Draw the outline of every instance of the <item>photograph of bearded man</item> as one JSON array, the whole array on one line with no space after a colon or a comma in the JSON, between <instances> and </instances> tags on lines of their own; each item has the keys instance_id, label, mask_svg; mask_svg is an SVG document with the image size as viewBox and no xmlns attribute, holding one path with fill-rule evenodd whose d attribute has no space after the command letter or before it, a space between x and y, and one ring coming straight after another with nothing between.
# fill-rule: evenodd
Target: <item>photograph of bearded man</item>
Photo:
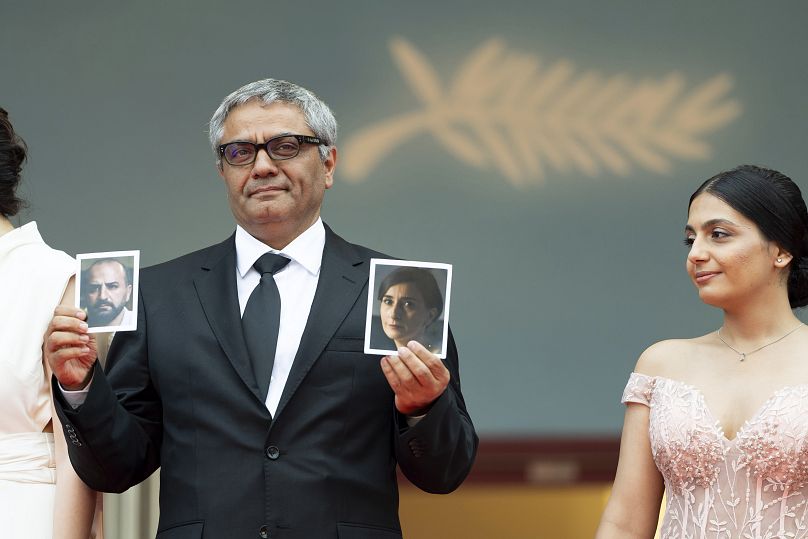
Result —
<instances>
[{"instance_id":1,"label":"photograph of bearded man","mask_svg":"<svg viewBox=\"0 0 808 539\"><path fill-rule=\"evenodd\" d=\"M83 259L82 264L80 294L80 307L88 313L87 322L90 328L111 328L115 331L126 329L135 329L136 318L132 310L133 301L133 262L132 257L102 257L93 259Z\"/></svg>"}]
</instances>

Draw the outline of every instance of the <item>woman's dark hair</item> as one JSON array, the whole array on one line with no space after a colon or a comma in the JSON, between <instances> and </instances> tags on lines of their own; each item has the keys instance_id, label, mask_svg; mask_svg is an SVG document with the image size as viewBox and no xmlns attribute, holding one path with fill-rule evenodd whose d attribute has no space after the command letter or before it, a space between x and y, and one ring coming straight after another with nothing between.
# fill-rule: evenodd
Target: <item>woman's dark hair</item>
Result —
<instances>
[{"instance_id":1,"label":"woman's dark hair","mask_svg":"<svg viewBox=\"0 0 808 539\"><path fill-rule=\"evenodd\" d=\"M378 289L377 298L380 302L388 290L393 286L404 283L412 283L420 292L428 309L434 308L437 309L436 320L443 309L443 297L434 275L430 271L426 269L415 267L400 267L389 274L383 279Z\"/></svg>"},{"instance_id":2,"label":"woman's dark hair","mask_svg":"<svg viewBox=\"0 0 808 539\"><path fill-rule=\"evenodd\" d=\"M24 203L15 193L20 180L22 165L26 158L27 148L23 140L17 136L8 118L8 113L0 107L0 215L7 217L16 215Z\"/></svg>"},{"instance_id":3,"label":"woman's dark hair","mask_svg":"<svg viewBox=\"0 0 808 539\"><path fill-rule=\"evenodd\" d=\"M703 193L708 193L720 199L757 225L764 237L773 242L792 255L793 259L790 264L787 285L789 302L792 308L808 306L808 212L800 190L790 178L778 171L752 165L742 165L734 169L717 174L703 183L691 196L688 209L696 197Z\"/></svg>"}]
</instances>

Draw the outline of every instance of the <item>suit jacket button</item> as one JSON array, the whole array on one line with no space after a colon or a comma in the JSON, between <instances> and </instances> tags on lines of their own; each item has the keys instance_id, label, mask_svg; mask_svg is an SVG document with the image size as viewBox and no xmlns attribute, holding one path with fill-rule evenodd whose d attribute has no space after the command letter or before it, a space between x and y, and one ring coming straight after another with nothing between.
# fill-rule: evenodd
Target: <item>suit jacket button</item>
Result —
<instances>
[{"instance_id":1,"label":"suit jacket button","mask_svg":"<svg viewBox=\"0 0 808 539\"><path fill-rule=\"evenodd\" d=\"M268 527L265 525L259 529L259 534L258 534L261 539L267 539L269 538L269 534Z\"/></svg>"},{"instance_id":2,"label":"suit jacket button","mask_svg":"<svg viewBox=\"0 0 808 539\"><path fill-rule=\"evenodd\" d=\"M275 460L279 458L280 453L279 449L275 446L270 446L266 448L266 454L269 459L274 460Z\"/></svg>"}]
</instances>

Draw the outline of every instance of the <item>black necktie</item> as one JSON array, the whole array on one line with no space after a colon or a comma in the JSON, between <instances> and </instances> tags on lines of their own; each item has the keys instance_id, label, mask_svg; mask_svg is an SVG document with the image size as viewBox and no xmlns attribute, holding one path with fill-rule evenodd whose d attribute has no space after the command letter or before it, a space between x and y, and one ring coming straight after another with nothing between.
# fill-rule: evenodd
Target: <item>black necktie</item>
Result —
<instances>
[{"instance_id":1,"label":"black necktie","mask_svg":"<svg viewBox=\"0 0 808 539\"><path fill-rule=\"evenodd\" d=\"M249 298L242 317L242 325L244 337L256 380L263 399L266 399L274 362L279 329L281 302L280 296L273 275L289 263L290 259L271 253L266 253L257 260L253 266L261 275L261 279Z\"/></svg>"}]
</instances>

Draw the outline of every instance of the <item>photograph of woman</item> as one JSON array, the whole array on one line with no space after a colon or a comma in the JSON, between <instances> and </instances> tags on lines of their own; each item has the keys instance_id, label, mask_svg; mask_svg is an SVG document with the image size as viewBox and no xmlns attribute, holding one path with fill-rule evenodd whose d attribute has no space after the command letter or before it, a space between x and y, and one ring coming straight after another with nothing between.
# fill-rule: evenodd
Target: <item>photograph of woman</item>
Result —
<instances>
[{"instance_id":1,"label":"photograph of woman","mask_svg":"<svg viewBox=\"0 0 808 539\"><path fill-rule=\"evenodd\" d=\"M666 340L652 345L642 354L626 386L622 401L627 404L616 479L596 535L596 539L649 539L655 536L663 493L667 500L659 536L663 538L799 538L808 535L808 369L806 365L808 331L792 310L808 304L808 214L800 190L790 178L774 170L746 164L708 179L691 195L684 235L687 248L686 269L703 303L723 310L723 322L717 330L693 339Z\"/></svg>"},{"instance_id":2,"label":"photograph of woman","mask_svg":"<svg viewBox=\"0 0 808 539\"><path fill-rule=\"evenodd\" d=\"M75 261L63 252L52 249L44 243L34 221L15 229L9 218L17 214L23 204L16 194L27 149L10 124L6 111L0 108L0 300L0 339L3 349L0 359L0 468L0 524L3 538L58 538L86 539L91 536L91 527L97 496L76 475L69 460L64 432L52 407L51 392L51 374L42 359L43 336L58 303L69 304L73 302ZM100 525L95 536L101 536Z\"/></svg>"},{"instance_id":3,"label":"photograph of woman","mask_svg":"<svg viewBox=\"0 0 808 539\"><path fill-rule=\"evenodd\" d=\"M407 266L398 266L376 265L375 294L376 304L370 324L370 348L388 353L405 346L410 341L417 341L431 352L440 356L443 351L444 326L444 295L435 275L437 272L446 289L447 271L446 269Z\"/></svg>"}]
</instances>

